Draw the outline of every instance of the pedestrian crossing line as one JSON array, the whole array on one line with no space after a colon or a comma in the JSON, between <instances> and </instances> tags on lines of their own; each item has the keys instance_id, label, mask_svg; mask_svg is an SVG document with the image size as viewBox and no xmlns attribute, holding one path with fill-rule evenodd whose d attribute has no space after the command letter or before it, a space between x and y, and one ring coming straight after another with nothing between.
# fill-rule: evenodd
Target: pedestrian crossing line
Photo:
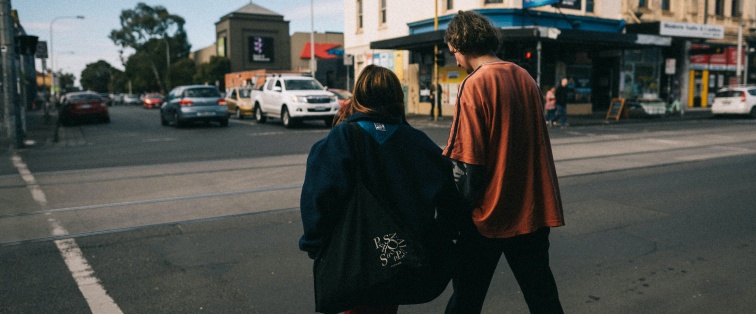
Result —
<instances>
[{"instance_id":1,"label":"pedestrian crossing line","mask_svg":"<svg viewBox=\"0 0 756 314\"><path fill-rule=\"evenodd\" d=\"M88 261L87 261L74 238L65 238L54 241L80 291L94 314L122 314L121 310L100 283ZM12 161L31 193L35 201L42 207L47 207L47 202L46 197L44 193L37 183L33 175L29 170L27 166L17 154L12 155ZM52 230L52 236L67 236L69 233L57 220L49 216L47 220ZM50 216L50 212L45 214Z\"/></svg>"}]
</instances>

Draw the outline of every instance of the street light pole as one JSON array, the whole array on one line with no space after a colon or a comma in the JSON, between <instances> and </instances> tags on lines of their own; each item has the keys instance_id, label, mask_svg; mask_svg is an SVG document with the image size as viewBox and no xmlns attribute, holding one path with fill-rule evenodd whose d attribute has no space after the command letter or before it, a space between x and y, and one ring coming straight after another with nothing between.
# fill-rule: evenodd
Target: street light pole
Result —
<instances>
[{"instance_id":1,"label":"street light pole","mask_svg":"<svg viewBox=\"0 0 756 314\"><path fill-rule=\"evenodd\" d=\"M311 32L310 36L311 42L310 53L311 51L310 65L310 69L312 77L315 78L316 66L315 55L314 26L314 8L313 1L315 0L311 0Z\"/></svg>"},{"instance_id":2,"label":"street light pole","mask_svg":"<svg viewBox=\"0 0 756 314\"><path fill-rule=\"evenodd\" d=\"M55 105L55 78L54 64L53 41L53 25L55 21L63 19L84 19L85 16L79 15L77 16L59 16L54 18L50 23L49 32L50 30L50 39L49 37L50 44L49 51L51 80L50 93L50 105Z\"/></svg>"}]
</instances>

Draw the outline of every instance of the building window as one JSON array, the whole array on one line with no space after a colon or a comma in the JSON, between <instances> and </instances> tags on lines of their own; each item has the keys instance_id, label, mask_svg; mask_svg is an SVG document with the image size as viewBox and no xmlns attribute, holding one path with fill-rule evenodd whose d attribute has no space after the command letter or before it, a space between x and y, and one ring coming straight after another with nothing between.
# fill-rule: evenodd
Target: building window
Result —
<instances>
[{"instance_id":1,"label":"building window","mask_svg":"<svg viewBox=\"0 0 756 314\"><path fill-rule=\"evenodd\" d=\"M716 0L715 7L715 15L718 16L724 16L724 12L725 0Z\"/></svg>"},{"instance_id":2,"label":"building window","mask_svg":"<svg viewBox=\"0 0 756 314\"><path fill-rule=\"evenodd\" d=\"M651 1L647 0L639 0L639 2L638 7L641 8L648 8L649 2Z\"/></svg>"},{"instance_id":3,"label":"building window","mask_svg":"<svg viewBox=\"0 0 756 314\"><path fill-rule=\"evenodd\" d=\"M661 9L664 11L670 11L670 0L662 0L661 3Z\"/></svg>"},{"instance_id":4,"label":"building window","mask_svg":"<svg viewBox=\"0 0 756 314\"><path fill-rule=\"evenodd\" d=\"M485 4L503 3L503 0L485 0Z\"/></svg>"},{"instance_id":5,"label":"building window","mask_svg":"<svg viewBox=\"0 0 756 314\"><path fill-rule=\"evenodd\" d=\"M386 0L380 0L380 10L379 8L380 16L380 24L382 25L386 24L387 20L386 13Z\"/></svg>"},{"instance_id":6,"label":"building window","mask_svg":"<svg viewBox=\"0 0 756 314\"><path fill-rule=\"evenodd\" d=\"M453 0L447 0L446 3L446 10L452 10L453 8Z\"/></svg>"},{"instance_id":7,"label":"building window","mask_svg":"<svg viewBox=\"0 0 756 314\"><path fill-rule=\"evenodd\" d=\"M363 28L363 5L362 0L357 0L356 4L357 8L357 30L362 30Z\"/></svg>"},{"instance_id":8,"label":"building window","mask_svg":"<svg viewBox=\"0 0 756 314\"><path fill-rule=\"evenodd\" d=\"M587 0L585 1L586 5L586 12L594 13L594 0Z\"/></svg>"},{"instance_id":9,"label":"building window","mask_svg":"<svg viewBox=\"0 0 756 314\"><path fill-rule=\"evenodd\" d=\"M732 0L732 9L731 13L732 17L741 17L742 15L742 1L738 0Z\"/></svg>"}]
</instances>

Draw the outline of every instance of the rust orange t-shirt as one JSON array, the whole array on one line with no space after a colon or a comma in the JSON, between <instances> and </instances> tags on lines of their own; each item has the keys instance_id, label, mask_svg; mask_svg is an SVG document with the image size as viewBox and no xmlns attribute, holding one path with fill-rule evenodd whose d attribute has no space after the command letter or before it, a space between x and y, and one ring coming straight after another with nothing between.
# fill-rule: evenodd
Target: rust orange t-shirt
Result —
<instances>
[{"instance_id":1,"label":"rust orange t-shirt","mask_svg":"<svg viewBox=\"0 0 756 314\"><path fill-rule=\"evenodd\" d=\"M452 159L469 164L484 165L487 171L486 184L482 200L473 211L473 219L480 233L488 238L506 238L529 233L546 226L553 227L564 225L562 205L550 143L543 116L541 92L528 72L513 63L503 61L484 64L468 76L460 88L450 135L444 154Z\"/></svg>"}]
</instances>

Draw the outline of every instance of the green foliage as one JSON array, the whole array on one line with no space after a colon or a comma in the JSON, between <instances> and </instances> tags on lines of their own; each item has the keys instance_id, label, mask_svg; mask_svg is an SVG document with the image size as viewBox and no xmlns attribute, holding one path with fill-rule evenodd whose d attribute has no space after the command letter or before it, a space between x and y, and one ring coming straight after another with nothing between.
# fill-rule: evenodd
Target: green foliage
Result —
<instances>
[{"instance_id":1,"label":"green foliage","mask_svg":"<svg viewBox=\"0 0 756 314\"><path fill-rule=\"evenodd\" d=\"M196 63L192 60L187 58L183 58L175 62L171 65L170 73L171 79L171 84L173 87L183 85L189 85L194 83L193 78L197 70Z\"/></svg>"},{"instance_id":2,"label":"green foliage","mask_svg":"<svg viewBox=\"0 0 756 314\"><path fill-rule=\"evenodd\" d=\"M55 75L58 80L56 87L58 91L59 95L63 95L69 92L78 91L78 88L75 87L74 84L76 78L73 74L69 73L65 73L59 70Z\"/></svg>"},{"instance_id":3,"label":"green foliage","mask_svg":"<svg viewBox=\"0 0 756 314\"><path fill-rule=\"evenodd\" d=\"M225 74L230 73L231 71L231 64L230 59L223 57L213 56L208 63L202 63L197 68L197 72L194 77L195 83L202 84L214 84L218 81L220 90L225 90Z\"/></svg>"},{"instance_id":4,"label":"green foliage","mask_svg":"<svg viewBox=\"0 0 756 314\"><path fill-rule=\"evenodd\" d=\"M109 63L103 60L100 60L94 63L87 64L85 68L82 72L80 82L83 89L94 91L100 93L114 93L114 79L121 71L112 67Z\"/></svg>"},{"instance_id":5,"label":"green foliage","mask_svg":"<svg viewBox=\"0 0 756 314\"><path fill-rule=\"evenodd\" d=\"M122 54L121 59L126 69L125 73L127 80L131 81L133 91L137 93L159 91L165 94L170 87L177 85L171 82L173 75L168 73L173 68L172 64L188 56L191 49L184 26L185 21L181 16L170 14L166 8L158 5L153 7L141 2L133 9L122 10L120 17L121 28L112 30L108 37L117 45L121 47L121 55L126 48L132 48L136 52L124 59Z\"/></svg>"}]
</instances>

